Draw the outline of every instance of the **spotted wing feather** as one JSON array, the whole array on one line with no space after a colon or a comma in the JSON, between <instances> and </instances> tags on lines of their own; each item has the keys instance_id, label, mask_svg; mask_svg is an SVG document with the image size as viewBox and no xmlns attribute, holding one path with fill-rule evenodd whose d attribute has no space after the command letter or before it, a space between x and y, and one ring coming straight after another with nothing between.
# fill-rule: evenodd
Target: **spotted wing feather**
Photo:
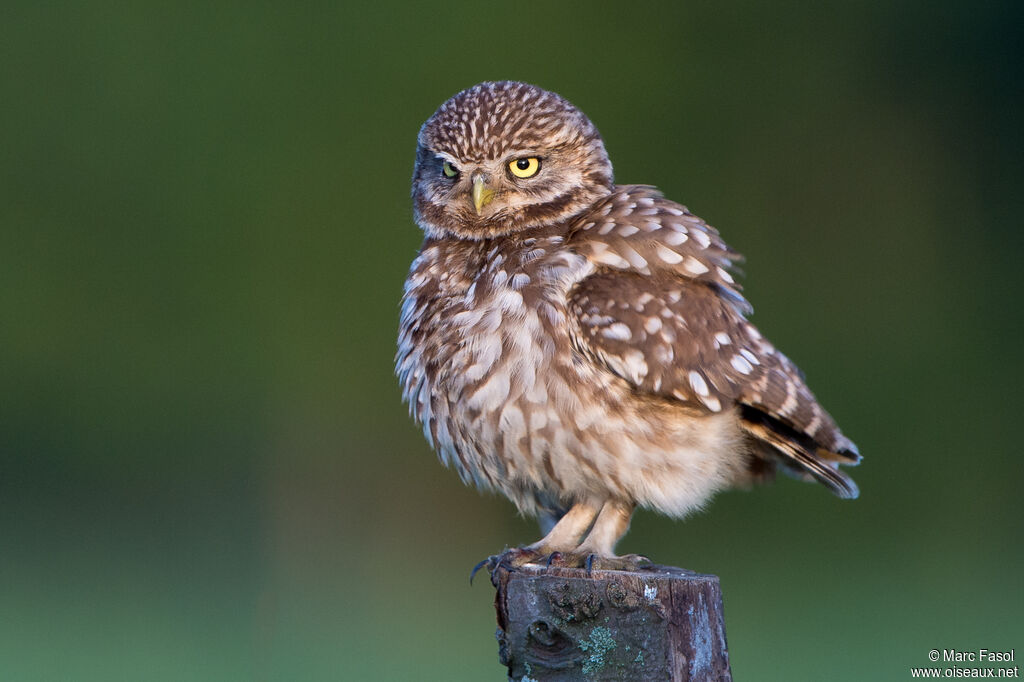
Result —
<instances>
[{"instance_id":1,"label":"spotted wing feather","mask_svg":"<svg viewBox=\"0 0 1024 682\"><path fill-rule=\"evenodd\" d=\"M714 230L686 211L645 188L627 188L612 200L606 220L595 220L591 213L570 242L599 266L596 272L577 284L570 294L569 305L575 325L573 336L578 352L595 359L643 393L677 401L681 407L710 414L737 407L747 433L783 456L785 462L821 481L841 497L856 497L856 485L837 468L838 463L856 464L860 455L807 387L800 371L743 317L750 309L727 270L739 256L723 243ZM682 225L689 238L683 242L674 236Z\"/></svg>"},{"instance_id":2,"label":"spotted wing feather","mask_svg":"<svg viewBox=\"0 0 1024 682\"><path fill-rule=\"evenodd\" d=\"M571 232L571 245L597 265L614 271L629 272L645 275L672 274L688 280L705 284L716 292L739 312L748 313L753 310L740 293L741 288L730 272L743 257L726 245L717 231L683 206L665 199L651 186L627 185L618 187L578 219Z\"/></svg>"}]
</instances>

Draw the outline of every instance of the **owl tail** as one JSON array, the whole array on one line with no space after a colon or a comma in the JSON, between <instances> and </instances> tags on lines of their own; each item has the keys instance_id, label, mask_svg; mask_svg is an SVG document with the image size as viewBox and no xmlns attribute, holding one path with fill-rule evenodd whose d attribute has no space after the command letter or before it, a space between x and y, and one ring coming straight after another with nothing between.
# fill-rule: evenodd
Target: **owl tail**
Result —
<instances>
[{"instance_id":1,"label":"owl tail","mask_svg":"<svg viewBox=\"0 0 1024 682\"><path fill-rule=\"evenodd\" d=\"M810 437L800 433L762 413L751 414L747 411L741 421L742 428L756 440L771 447L776 454L780 454L787 468L795 469L798 474L808 475L821 483L840 498L853 499L858 497L859 490L855 482L838 468L840 464L856 465L861 459L857 451L833 452L820 447Z\"/></svg>"}]
</instances>

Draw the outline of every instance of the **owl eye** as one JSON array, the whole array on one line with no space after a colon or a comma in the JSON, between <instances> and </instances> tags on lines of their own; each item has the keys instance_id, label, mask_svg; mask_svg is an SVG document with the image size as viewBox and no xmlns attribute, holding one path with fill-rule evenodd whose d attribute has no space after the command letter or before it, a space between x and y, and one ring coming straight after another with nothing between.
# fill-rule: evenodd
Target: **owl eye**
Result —
<instances>
[{"instance_id":1,"label":"owl eye","mask_svg":"<svg viewBox=\"0 0 1024 682\"><path fill-rule=\"evenodd\" d=\"M536 175L540 168L540 159L536 157L528 157L515 160L509 163L508 168L513 175L518 178L528 178Z\"/></svg>"},{"instance_id":2,"label":"owl eye","mask_svg":"<svg viewBox=\"0 0 1024 682\"><path fill-rule=\"evenodd\" d=\"M448 178L455 178L460 172L448 161L444 161L442 164L442 171L444 175Z\"/></svg>"}]
</instances>

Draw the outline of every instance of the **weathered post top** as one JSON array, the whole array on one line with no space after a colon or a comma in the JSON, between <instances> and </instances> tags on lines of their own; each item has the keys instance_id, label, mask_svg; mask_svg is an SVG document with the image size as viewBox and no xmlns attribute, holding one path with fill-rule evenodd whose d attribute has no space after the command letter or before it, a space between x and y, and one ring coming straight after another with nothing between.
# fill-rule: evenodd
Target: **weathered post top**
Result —
<instances>
[{"instance_id":1,"label":"weathered post top","mask_svg":"<svg viewBox=\"0 0 1024 682\"><path fill-rule=\"evenodd\" d=\"M499 659L515 682L533 681L610 680L731 681L720 588L717 576L699 574L675 567L653 566L636 571L587 570L554 566L547 568L529 565L516 568L500 563L490 574L497 591L495 604L498 622Z\"/></svg>"}]
</instances>

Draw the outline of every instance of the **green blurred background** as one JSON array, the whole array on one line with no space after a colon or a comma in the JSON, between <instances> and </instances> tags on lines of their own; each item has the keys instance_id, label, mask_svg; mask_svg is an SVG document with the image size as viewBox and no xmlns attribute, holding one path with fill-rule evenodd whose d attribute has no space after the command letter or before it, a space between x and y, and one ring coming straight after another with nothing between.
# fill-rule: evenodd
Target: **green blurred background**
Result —
<instances>
[{"instance_id":1,"label":"green blurred background","mask_svg":"<svg viewBox=\"0 0 1024 682\"><path fill-rule=\"evenodd\" d=\"M746 285L760 328L805 369L812 387L863 451L858 502L842 503L818 487L785 480L754 492L722 494L706 512L681 523L642 511L620 549L722 576L733 670L738 680L901 680L935 648L1024 648L1024 509L1018 436L1023 339L1022 3L701 3L486 4L455 0L431 4L6 2L0 12L0 680L499 680L490 584L467 585L468 570L479 558L538 535L506 500L469 490L439 464L401 405L392 365L401 283L422 238L410 214L409 185L417 128L450 94L484 79L531 81L567 96L599 125L621 182L653 183L712 223L748 258Z\"/></svg>"}]
</instances>

